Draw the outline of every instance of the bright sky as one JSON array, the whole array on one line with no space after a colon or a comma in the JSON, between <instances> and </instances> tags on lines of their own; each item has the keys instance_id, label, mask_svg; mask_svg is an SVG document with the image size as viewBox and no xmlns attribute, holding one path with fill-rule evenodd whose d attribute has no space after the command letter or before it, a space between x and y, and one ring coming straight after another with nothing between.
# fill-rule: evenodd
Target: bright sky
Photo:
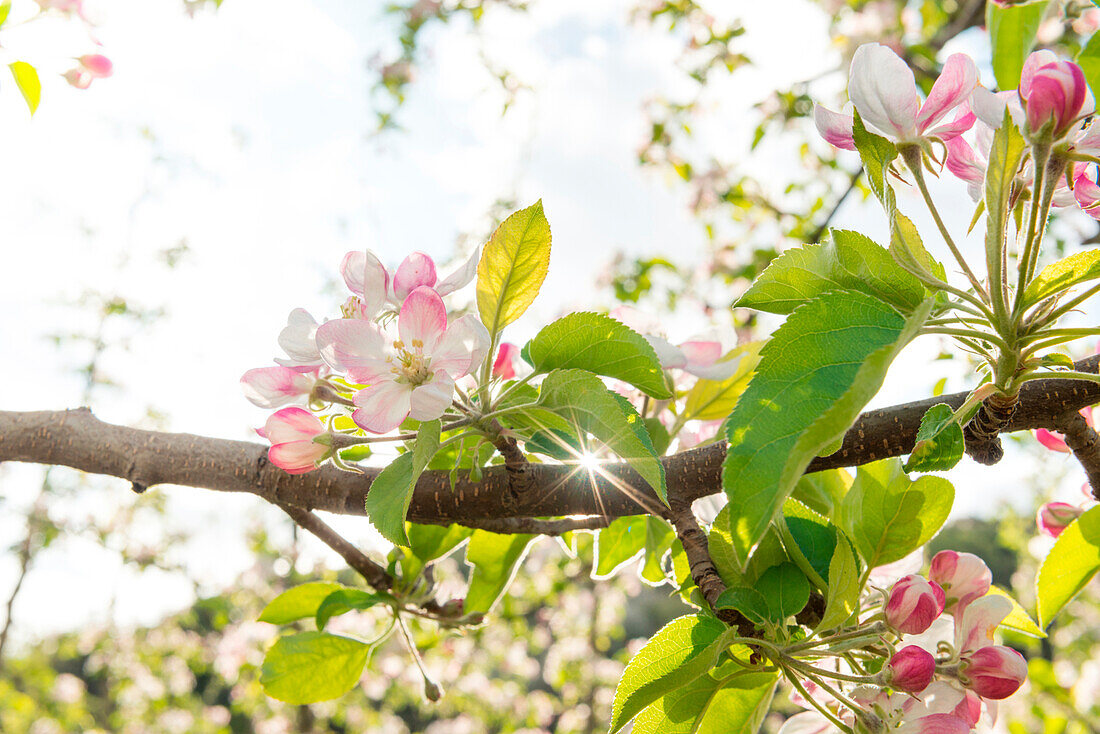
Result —
<instances>
[{"instance_id":1,"label":"bright sky","mask_svg":"<svg viewBox=\"0 0 1100 734\"><path fill-rule=\"evenodd\" d=\"M288 310L298 306L332 317L341 298L325 292L345 251L369 246L394 265L413 248L447 260L459 233L479 229L492 201L515 192L523 205L542 197L554 232L552 267L540 300L512 334L516 342L565 309L609 304L590 284L615 251L674 254L683 263L703 253L703 240L680 191L635 164L636 149L645 137L642 102L656 91L675 92L683 82L673 63L681 45L666 34L623 23L630 2L534 1L531 14L488 13L482 35L485 51L532 88L502 120L499 96L478 57L479 43L462 25L426 34L431 49L401 118L407 132L374 139L367 62L394 35L377 2L322 0L227 0L218 13L187 20L177 0L102 0L93 6L104 51L115 63L115 76L81 93L60 80L66 61L44 61L43 102L33 121L7 78L0 81L0 135L3 139L0 232L0 341L10 358L0 364L0 407L19 410L72 408L79 397L78 351L58 351L44 336L89 325L88 315L60 304L94 288L168 313L152 330L134 337L129 353L113 352L103 366L124 390L100 395L94 409L108 422L135 423L150 405L166 413L170 430L248 439L265 414L242 399L237 382L244 370L269 363ZM69 628L112 612L121 622L153 622L166 610L187 604L192 590L180 578L126 571L90 541L74 541L42 557L16 609L21 634ZM839 63L819 12L806 2L734 3L749 30L744 49L758 64L723 83L716 117L699 132L704 143L725 154L740 151L752 128L748 108L771 86L814 75ZM241 536L261 502L190 489L161 489L170 497L171 522L197 533L194 547L173 550L213 592L250 563ZM1034 465L1014 459L991 471L960 470L957 514L989 509L989 496L1027 496L1019 478ZM938 346L920 343L877 400L881 404L923 397L935 380L925 366ZM36 494L41 472L30 466L0 470L0 495L19 508ZM44 26L11 39L0 53L42 52L55 38ZM874 211L855 204L844 209L837 223L881 233ZM68 509L108 516L131 497L117 481L103 506L82 507L77 496ZM185 239L191 251L174 271L161 266L157 253ZM333 522L365 546L377 538L363 520ZM10 515L0 514L0 538L21 538L22 526ZM0 559L0 595L11 586L15 562ZM60 55L91 51L76 34L61 45ZM968 208L953 210L955 229L965 229ZM964 200L963 187L951 183L945 195ZM286 525L275 512L264 515L286 534Z\"/></svg>"}]
</instances>

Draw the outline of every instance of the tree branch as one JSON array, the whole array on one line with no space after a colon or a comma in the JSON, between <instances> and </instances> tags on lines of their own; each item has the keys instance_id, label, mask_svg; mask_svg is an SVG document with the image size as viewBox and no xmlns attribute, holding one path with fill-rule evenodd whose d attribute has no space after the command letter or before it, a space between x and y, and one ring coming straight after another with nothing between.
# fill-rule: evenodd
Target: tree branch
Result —
<instances>
[{"instance_id":1,"label":"tree branch","mask_svg":"<svg viewBox=\"0 0 1100 734\"><path fill-rule=\"evenodd\" d=\"M138 485L175 484L223 491L252 493L272 503L362 516L369 486L381 469L368 467L362 476L328 467L300 475L289 475L267 462L267 447L261 444L132 429L100 422L86 408L66 411L20 412L0 411L0 460L62 465L89 472L119 477ZM617 517L651 513L667 516L667 510L641 477L624 463L610 463L591 473L572 466L530 463L526 468L531 490L516 496L510 489L509 473L504 466L487 467L480 482L459 476L452 490L447 472L425 472L418 482L409 510L410 521L435 524L470 523L492 519L579 516ZM910 452L923 414L933 405L944 402L956 409L966 399L966 393L958 393L863 413L847 433L839 451L812 461L806 471L855 466ZM1005 431L1045 428L1055 430L1064 415L1100 401L1100 383L1054 378L1027 382L1021 390L1019 404ZM721 465L727 449L723 442L663 458L669 497L689 502L721 491ZM1096 373L1100 356L1077 362L1075 370Z\"/></svg>"},{"instance_id":2,"label":"tree branch","mask_svg":"<svg viewBox=\"0 0 1100 734\"><path fill-rule=\"evenodd\" d=\"M1063 434L1065 442L1084 469L1094 498L1100 501L1100 436L1088 423L1078 411L1070 411L1055 422L1056 429Z\"/></svg>"},{"instance_id":3,"label":"tree branch","mask_svg":"<svg viewBox=\"0 0 1100 734\"><path fill-rule=\"evenodd\" d=\"M339 554L351 568L358 572L376 591L387 592L393 587L394 579L386 570L353 545L311 511L294 506L280 503L278 506L292 518L296 524L311 533Z\"/></svg>"}]
</instances>

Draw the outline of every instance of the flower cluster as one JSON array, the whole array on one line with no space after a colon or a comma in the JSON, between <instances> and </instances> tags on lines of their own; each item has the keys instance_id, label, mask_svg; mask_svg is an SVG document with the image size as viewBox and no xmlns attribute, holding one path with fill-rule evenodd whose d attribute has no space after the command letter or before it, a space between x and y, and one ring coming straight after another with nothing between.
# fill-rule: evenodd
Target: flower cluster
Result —
<instances>
[{"instance_id":1,"label":"flower cluster","mask_svg":"<svg viewBox=\"0 0 1100 734\"><path fill-rule=\"evenodd\" d=\"M240 380L246 397L257 406L268 408L307 403L316 411L329 411L331 418L350 408L350 418L358 429L374 434L391 433L409 418L424 422L442 417L451 408L458 381L472 373L485 361L490 345L489 334L475 315L450 316L442 298L467 285L476 273L477 253L449 277L439 280L433 259L419 251L408 256L391 275L372 252L348 252L339 269L351 294L342 305L342 317L320 323L303 308L292 311L278 341L287 357L275 359L277 365L248 370ZM311 412L297 406L283 408L272 415L259 433L273 443L268 456L274 464L293 474L309 471L326 458L334 458L331 431ZM493 367L495 375L515 376L517 348L503 344Z\"/></svg>"},{"instance_id":2,"label":"flower cluster","mask_svg":"<svg viewBox=\"0 0 1100 734\"><path fill-rule=\"evenodd\" d=\"M879 637L884 660L878 674L852 676L816 664L803 687L810 696L792 695L794 702L814 710L795 715L781 728L781 734L826 734L838 722L856 731L916 734L964 734L995 715L997 702L1017 692L1027 676L1027 663L1017 651L994 642L994 632L1013 609L1010 599L991 590L991 572L982 560L972 554L943 550L933 558L927 577L912 573L897 580L885 595L881 617L872 614L862 624L873 631L876 618L884 621L885 630ZM824 689L820 681L830 678L854 684L846 694ZM844 640L852 640L854 633L844 633Z\"/></svg>"}]
</instances>

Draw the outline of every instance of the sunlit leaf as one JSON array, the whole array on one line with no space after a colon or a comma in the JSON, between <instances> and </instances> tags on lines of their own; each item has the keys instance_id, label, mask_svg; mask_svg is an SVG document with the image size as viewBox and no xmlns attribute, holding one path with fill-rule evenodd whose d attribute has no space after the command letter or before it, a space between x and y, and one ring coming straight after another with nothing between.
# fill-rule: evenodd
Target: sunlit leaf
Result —
<instances>
[{"instance_id":1,"label":"sunlit leaf","mask_svg":"<svg viewBox=\"0 0 1100 734\"><path fill-rule=\"evenodd\" d=\"M1077 518L1062 532L1040 567L1036 583L1039 626L1044 629L1064 607L1100 570L1100 506L1095 506Z\"/></svg>"},{"instance_id":2,"label":"sunlit leaf","mask_svg":"<svg viewBox=\"0 0 1100 734\"><path fill-rule=\"evenodd\" d=\"M476 298L480 317L492 335L520 316L534 300L547 274L551 245L551 231L540 200L533 205L512 214L498 227L484 247L477 273Z\"/></svg>"},{"instance_id":3,"label":"sunlit leaf","mask_svg":"<svg viewBox=\"0 0 1100 734\"><path fill-rule=\"evenodd\" d=\"M267 604L261 613L259 621L280 625L288 624L297 620L314 617L321 603L333 592L347 588L340 584L328 582L310 582L293 587L284 592Z\"/></svg>"},{"instance_id":4,"label":"sunlit leaf","mask_svg":"<svg viewBox=\"0 0 1100 734\"><path fill-rule=\"evenodd\" d=\"M337 698L345 694L357 684L369 657L370 649L368 645L358 640L317 631L311 631L280 637L267 653L264 660L260 679L266 693L273 698L292 704L308 704Z\"/></svg>"}]
</instances>

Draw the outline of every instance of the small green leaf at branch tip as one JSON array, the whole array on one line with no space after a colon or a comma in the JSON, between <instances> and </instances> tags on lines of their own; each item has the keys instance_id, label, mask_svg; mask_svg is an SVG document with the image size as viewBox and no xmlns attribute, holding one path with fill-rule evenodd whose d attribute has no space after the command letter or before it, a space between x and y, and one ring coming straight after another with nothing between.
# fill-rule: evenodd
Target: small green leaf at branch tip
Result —
<instances>
[{"instance_id":1,"label":"small green leaf at branch tip","mask_svg":"<svg viewBox=\"0 0 1100 734\"><path fill-rule=\"evenodd\" d=\"M543 210L542 200L512 214L498 227L484 247L477 271L476 298L479 316L493 336L525 312L537 295L547 274L551 245L551 231Z\"/></svg>"},{"instance_id":2,"label":"small green leaf at branch tip","mask_svg":"<svg viewBox=\"0 0 1100 734\"><path fill-rule=\"evenodd\" d=\"M829 587L826 596L826 608L817 630L827 630L839 626L852 616L858 607L859 597L861 592L859 568L855 553L849 540L840 534L830 562L828 579Z\"/></svg>"},{"instance_id":3,"label":"small green leaf at branch tip","mask_svg":"<svg viewBox=\"0 0 1100 734\"><path fill-rule=\"evenodd\" d=\"M585 312L571 313L543 328L525 347L531 364L538 372L548 372L555 369L578 368L629 383L648 395L658 399L666 399L671 397L657 353L645 338L620 322L604 314Z\"/></svg>"},{"instance_id":4,"label":"small green leaf at branch tip","mask_svg":"<svg viewBox=\"0 0 1100 734\"><path fill-rule=\"evenodd\" d=\"M269 696L288 703L302 705L338 698L352 689L358 682L370 654L370 647L362 641L318 631L311 631L282 637L267 651L261 671L261 683Z\"/></svg>"},{"instance_id":5,"label":"small green leaf at branch tip","mask_svg":"<svg viewBox=\"0 0 1100 734\"><path fill-rule=\"evenodd\" d=\"M32 117L39 106L41 94L41 85L37 71L32 65L22 61L16 61L9 64L9 68L16 84L24 98Z\"/></svg>"},{"instance_id":6,"label":"small green leaf at branch tip","mask_svg":"<svg viewBox=\"0 0 1100 734\"><path fill-rule=\"evenodd\" d=\"M425 422L420 425L412 450L396 457L370 484L365 503L365 510L371 522L383 537L396 545L409 546L409 540L405 529L407 513L417 481L439 448L441 428L439 419Z\"/></svg>"},{"instance_id":7,"label":"small green leaf at branch tip","mask_svg":"<svg viewBox=\"0 0 1100 734\"><path fill-rule=\"evenodd\" d=\"M893 359L918 332L933 304L929 298L907 318L872 296L857 292L831 291L797 309L775 333L762 350L755 375L727 422L728 453L723 465L723 486L729 499L731 536L738 563L742 566L813 458L843 435L879 388Z\"/></svg>"},{"instance_id":8,"label":"small green leaf at branch tip","mask_svg":"<svg viewBox=\"0 0 1100 734\"><path fill-rule=\"evenodd\" d=\"M282 593L266 605L259 617L258 621L281 625L287 624L302 619L314 617L323 601L332 593L349 588L337 583L317 581L298 585Z\"/></svg>"},{"instance_id":9,"label":"small green leaf at branch tip","mask_svg":"<svg viewBox=\"0 0 1100 734\"><path fill-rule=\"evenodd\" d=\"M1045 299L1064 292L1077 285L1100 278L1100 248L1094 248L1083 252L1076 253L1045 267L1026 287L1024 297L1024 306L1030 306L1036 304Z\"/></svg>"},{"instance_id":10,"label":"small green leaf at branch tip","mask_svg":"<svg viewBox=\"0 0 1100 734\"><path fill-rule=\"evenodd\" d=\"M1055 617L1100 570L1100 506L1094 506L1076 519L1061 533L1039 569L1036 581L1036 590L1039 626L1045 630Z\"/></svg>"},{"instance_id":11,"label":"small green leaf at branch tip","mask_svg":"<svg viewBox=\"0 0 1100 734\"><path fill-rule=\"evenodd\" d=\"M931 472L946 471L954 467L961 459L964 453L964 440L963 431L957 420L951 406L941 403L930 408L923 417L918 431L914 448L904 466L906 472Z\"/></svg>"},{"instance_id":12,"label":"small green leaf at branch tip","mask_svg":"<svg viewBox=\"0 0 1100 734\"><path fill-rule=\"evenodd\" d=\"M1035 42L1035 36L1046 10L1048 0L1026 2L1010 5L993 2L986 3L986 26L989 31L992 50L992 63L995 79L1000 90L1012 90L1018 87L1024 62Z\"/></svg>"}]
</instances>

